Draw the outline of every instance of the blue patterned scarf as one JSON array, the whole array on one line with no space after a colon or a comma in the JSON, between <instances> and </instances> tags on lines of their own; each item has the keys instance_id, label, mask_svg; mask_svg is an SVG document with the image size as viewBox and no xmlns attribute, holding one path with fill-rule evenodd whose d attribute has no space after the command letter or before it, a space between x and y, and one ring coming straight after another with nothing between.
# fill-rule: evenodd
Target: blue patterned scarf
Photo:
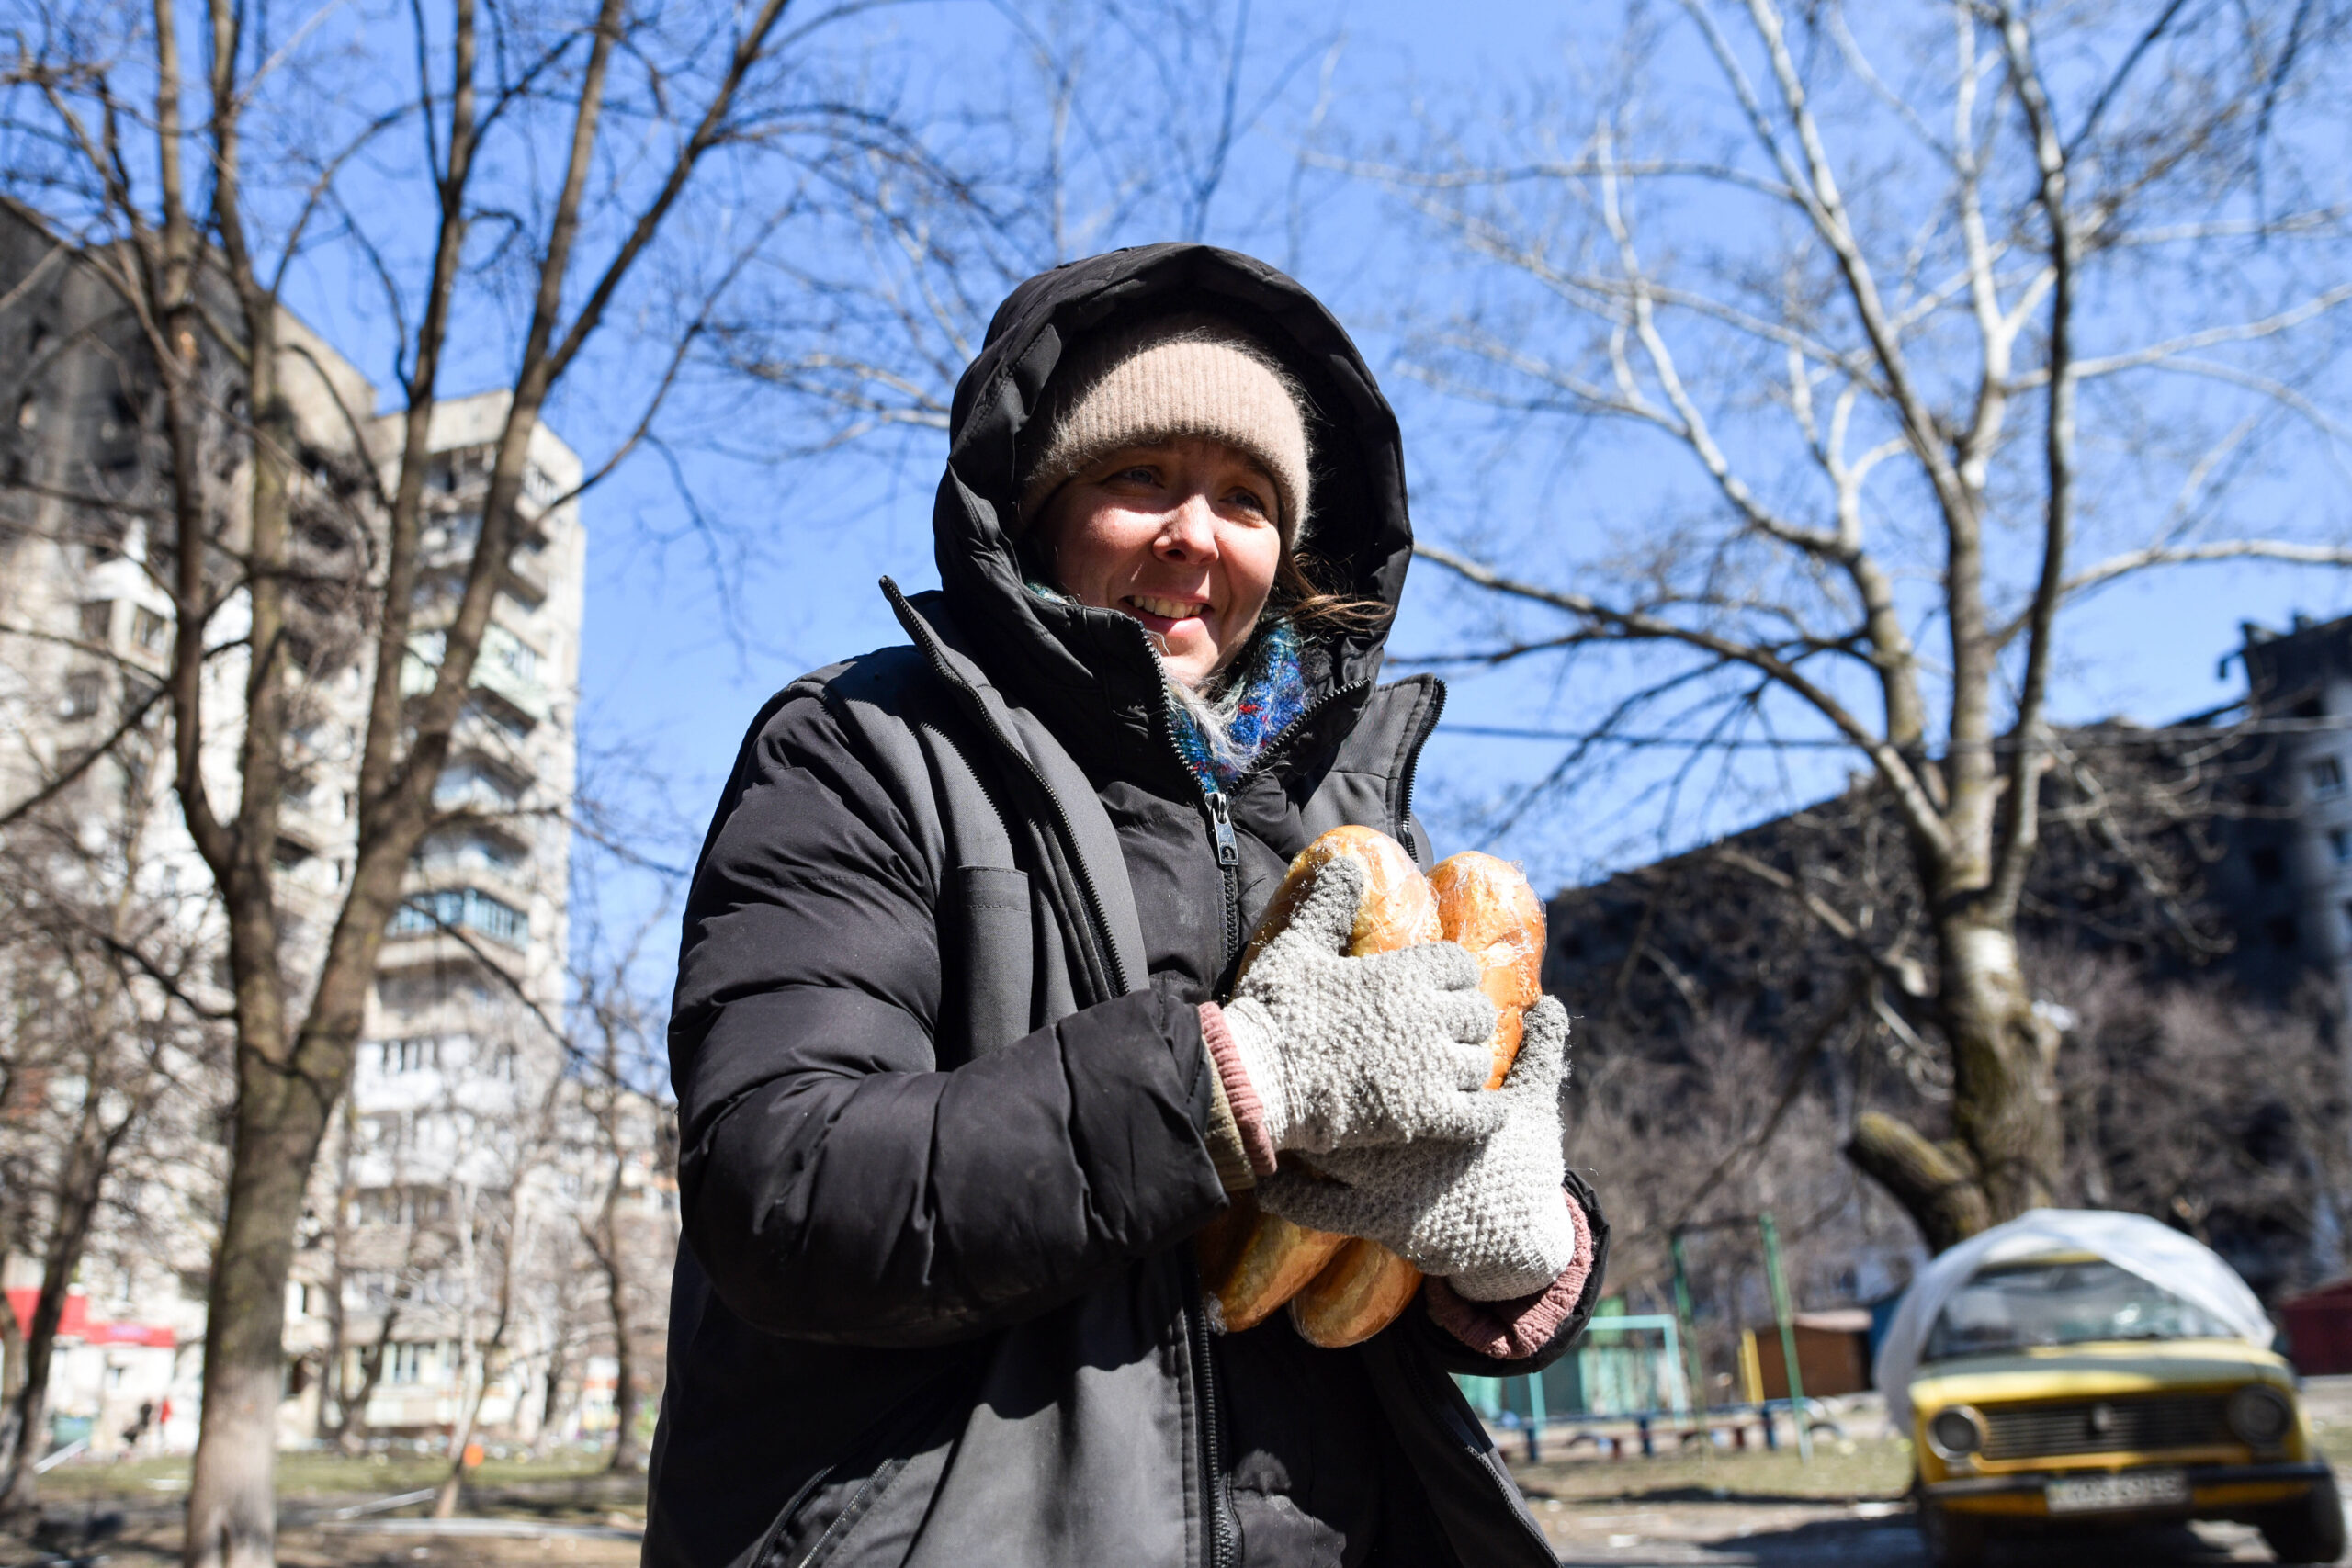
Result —
<instances>
[{"instance_id":1,"label":"blue patterned scarf","mask_svg":"<svg viewBox=\"0 0 2352 1568\"><path fill-rule=\"evenodd\" d=\"M1264 749L1304 712L1307 703L1298 635L1287 620L1277 618L1262 624L1247 651L1245 668L1215 697L1170 692L1169 714L1172 737L1193 773L1206 788L1221 789L1238 782Z\"/></svg>"},{"instance_id":2,"label":"blue patterned scarf","mask_svg":"<svg viewBox=\"0 0 2352 1568\"><path fill-rule=\"evenodd\" d=\"M1246 667L1212 696L1188 693L1170 683L1167 705L1172 737L1186 763L1204 789L1220 790L1238 781L1267 745L1300 716L1307 705L1299 635L1287 620L1277 615L1261 623L1245 653ZM1038 597L1071 605L1080 603L1060 589L1031 578L1023 585Z\"/></svg>"}]
</instances>

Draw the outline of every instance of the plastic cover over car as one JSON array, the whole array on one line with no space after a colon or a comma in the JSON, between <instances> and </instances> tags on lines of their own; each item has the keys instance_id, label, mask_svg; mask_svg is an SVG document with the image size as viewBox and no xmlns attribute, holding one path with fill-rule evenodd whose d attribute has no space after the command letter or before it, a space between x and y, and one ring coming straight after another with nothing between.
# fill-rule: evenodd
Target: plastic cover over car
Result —
<instances>
[{"instance_id":1,"label":"plastic cover over car","mask_svg":"<svg viewBox=\"0 0 2352 1568\"><path fill-rule=\"evenodd\" d=\"M2239 1337L2266 1349L2274 1338L2274 1328L2252 1290L2221 1258L2194 1239L2146 1216L2118 1212L2038 1209L1962 1242L1932 1259L1915 1279L1889 1324L1875 1358L1873 1374L1897 1430L1908 1431L1913 1417L1907 1392L1928 1337L1948 1300L1984 1267L2055 1255L2090 1253L2154 1283L2217 1318Z\"/></svg>"}]
</instances>

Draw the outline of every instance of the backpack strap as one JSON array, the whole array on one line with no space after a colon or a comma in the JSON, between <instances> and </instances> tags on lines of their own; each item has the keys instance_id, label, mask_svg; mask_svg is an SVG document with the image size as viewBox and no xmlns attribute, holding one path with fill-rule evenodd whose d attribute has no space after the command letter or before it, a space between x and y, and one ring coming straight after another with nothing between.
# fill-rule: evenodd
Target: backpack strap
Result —
<instances>
[{"instance_id":1,"label":"backpack strap","mask_svg":"<svg viewBox=\"0 0 2352 1568\"><path fill-rule=\"evenodd\" d=\"M1060 855L1057 871L1094 923L1101 971L1093 978L1102 998L1145 988L1148 979L1138 912L1114 829L1085 774L1040 719L1007 703L983 671L885 578L881 585L904 626L944 683L964 697L963 705L1010 768L1026 774L1049 818L1046 838ZM969 776L984 805L989 798L960 743L943 728L930 731L964 765L958 778Z\"/></svg>"}]
</instances>

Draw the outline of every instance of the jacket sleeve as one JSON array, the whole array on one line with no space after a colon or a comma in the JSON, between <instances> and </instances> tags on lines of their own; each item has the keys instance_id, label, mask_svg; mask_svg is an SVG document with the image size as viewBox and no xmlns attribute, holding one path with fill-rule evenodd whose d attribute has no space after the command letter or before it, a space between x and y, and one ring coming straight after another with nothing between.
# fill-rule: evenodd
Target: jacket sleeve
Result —
<instances>
[{"instance_id":1,"label":"jacket sleeve","mask_svg":"<svg viewBox=\"0 0 2352 1568\"><path fill-rule=\"evenodd\" d=\"M801 695L773 708L747 742L717 815L687 904L670 1047L682 1129L681 1179L684 1236L722 1302L750 1324L786 1337L891 1347L949 1342L1037 1314L1186 1235L1225 1201L1204 1137L1216 1100L1196 1010L1152 989L1091 1007L953 1071L937 1069L932 1043L943 1004L937 876L884 785L819 698Z\"/></svg>"}]
</instances>

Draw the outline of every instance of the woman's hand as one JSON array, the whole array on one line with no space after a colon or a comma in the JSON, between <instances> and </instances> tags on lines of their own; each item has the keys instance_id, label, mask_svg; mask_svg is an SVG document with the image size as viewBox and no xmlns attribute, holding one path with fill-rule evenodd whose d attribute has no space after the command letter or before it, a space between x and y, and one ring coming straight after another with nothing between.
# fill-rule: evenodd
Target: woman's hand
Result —
<instances>
[{"instance_id":1,"label":"woman's hand","mask_svg":"<svg viewBox=\"0 0 2352 1568\"><path fill-rule=\"evenodd\" d=\"M1558 1100L1569 1021L1558 999L1546 998L1527 1013L1522 1050L1501 1089L1484 1097L1502 1108L1502 1126L1480 1144L1415 1143L1395 1148L1344 1149L1316 1158L1321 1176L1289 1167L1259 1180L1260 1204L1304 1226L1378 1240L1427 1275L1443 1279L1462 1296L1471 1301L1501 1301L1544 1290L1575 1258L1578 1235L1567 1210Z\"/></svg>"},{"instance_id":2,"label":"woman's hand","mask_svg":"<svg viewBox=\"0 0 2352 1568\"><path fill-rule=\"evenodd\" d=\"M1502 1097L1481 1092L1492 1063L1487 1039L1496 1024L1496 1009L1477 989L1478 966L1459 945L1442 942L1361 958L1345 955L1365 885L1362 867L1343 856L1327 865L1284 931L1260 953L1222 1012L1233 1050L1256 1098L1259 1121L1273 1148L1320 1153L1373 1145L1484 1139L1502 1122Z\"/></svg>"}]
</instances>

